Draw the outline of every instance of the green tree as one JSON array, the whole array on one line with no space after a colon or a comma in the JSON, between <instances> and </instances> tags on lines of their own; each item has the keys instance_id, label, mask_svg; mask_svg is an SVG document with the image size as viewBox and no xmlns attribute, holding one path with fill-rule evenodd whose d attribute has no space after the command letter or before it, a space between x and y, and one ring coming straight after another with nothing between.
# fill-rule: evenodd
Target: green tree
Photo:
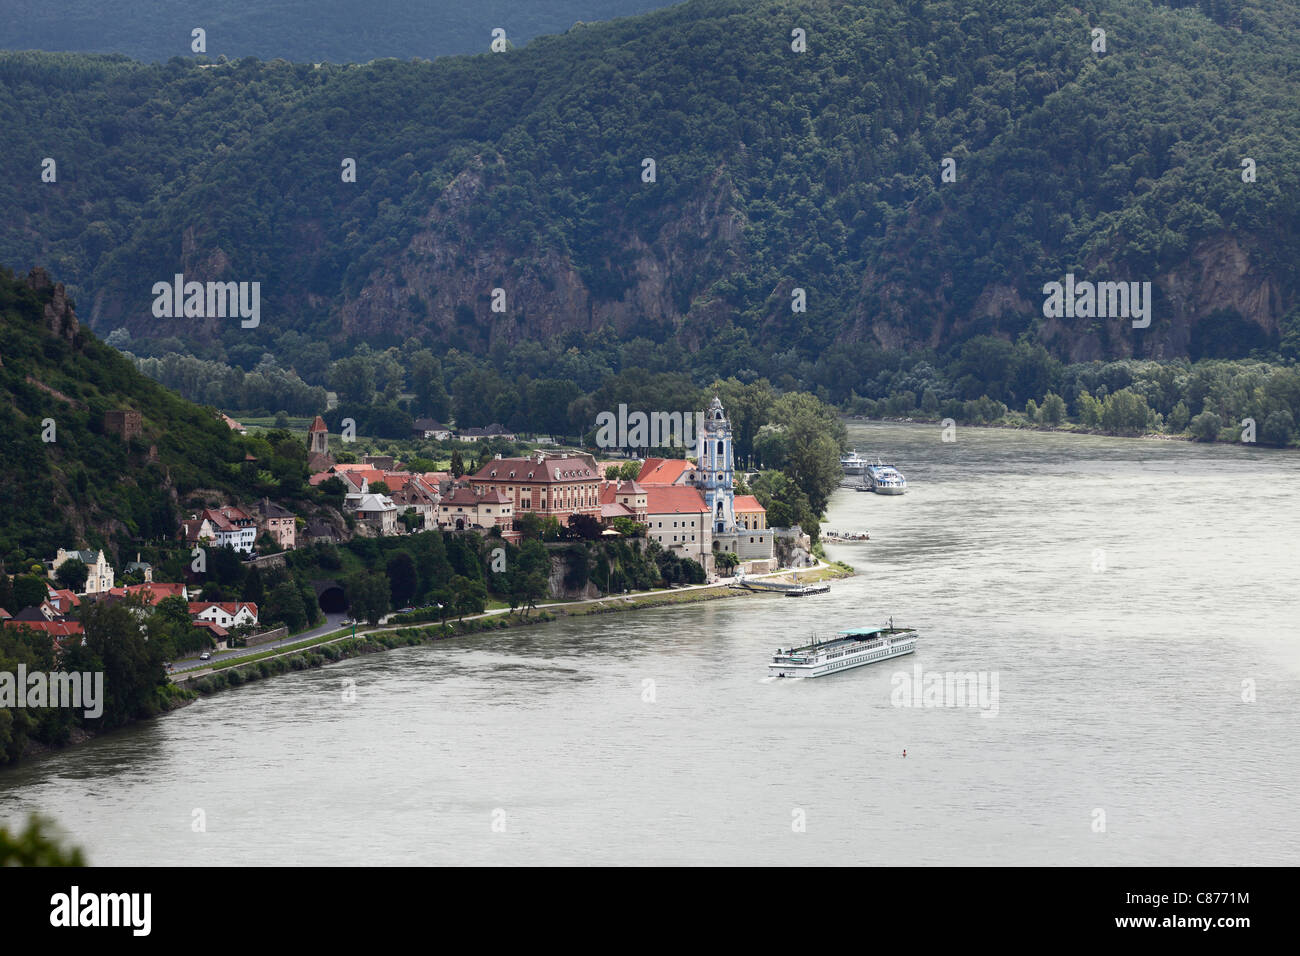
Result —
<instances>
[{"instance_id":1,"label":"green tree","mask_svg":"<svg viewBox=\"0 0 1300 956\"><path fill-rule=\"evenodd\" d=\"M421 349L411 356L409 367L409 379L415 397L414 410L421 416L431 417L440 422L445 421L449 413L450 400L444 384L442 365L430 349Z\"/></svg>"},{"instance_id":2,"label":"green tree","mask_svg":"<svg viewBox=\"0 0 1300 956\"><path fill-rule=\"evenodd\" d=\"M1222 420L1216 413L1204 411L1193 418L1190 423L1190 430L1195 439L1199 441L1210 442L1216 441L1222 428Z\"/></svg>"},{"instance_id":3,"label":"green tree","mask_svg":"<svg viewBox=\"0 0 1300 956\"><path fill-rule=\"evenodd\" d=\"M415 561L409 552L402 550L397 552L387 563L387 574L390 586L390 595L392 606L396 608L405 607L409 605L418 588L419 582Z\"/></svg>"},{"instance_id":4,"label":"green tree","mask_svg":"<svg viewBox=\"0 0 1300 956\"><path fill-rule=\"evenodd\" d=\"M1078 410L1078 416L1082 424L1089 427L1096 427L1101 424L1102 412L1102 404L1086 390L1080 393L1077 400Z\"/></svg>"},{"instance_id":5,"label":"green tree","mask_svg":"<svg viewBox=\"0 0 1300 956\"><path fill-rule=\"evenodd\" d=\"M158 642L150 642L142 631L132 605L126 602L110 604L100 601L80 607L81 622L85 632L84 645L74 641L65 652L67 670L102 671L104 675L104 703L102 716L85 722L106 730L116 728L134 720L154 715L160 709L160 689L169 683L163 664L166 649Z\"/></svg>"},{"instance_id":6,"label":"green tree","mask_svg":"<svg viewBox=\"0 0 1300 956\"><path fill-rule=\"evenodd\" d=\"M465 473L465 465L461 454L459 450L453 450L450 462L450 470L453 477L457 479L461 478Z\"/></svg>"},{"instance_id":7,"label":"green tree","mask_svg":"<svg viewBox=\"0 0 1300 956\"><path fill-rule=\"evenodd\" d=\"M241 596L242 600L259 605L263 602L265 596L262 577L259 568L255 565L250 567L245 577Z\"/></svg>"},{"instance_id":8,"label":"green tree","mask_svg":"<svg viewBox=\"0 0 1300 956\"><path fill-rule=\"evenodd\" d=\"M32 815L23 831L13 834L0 825L0 867L19 866L54 867L82 867L87 865L82 849L62 843L50 823L36 815Z\"/></svg>"},{"instance_id":9,"label":"green tree","mask_svg":"<svg viewBox=\"0 0 1300 956\"><path fill-rule=\"evenodd\" d=\"M15 607L10 612L14 613L25 608L38 606L48 598L48 586L43 579L30 575L19 575L14 579L13 590Z\"/></svg>"},{"instance_id":10,"label":"green tree","mask_svg":"<svg viewBox=\"0 0 1300 956\"><path fill-rule=\"evenodd\" d=\"M1055 426L1060 424L1064 421L1066 413L1066 405L1063 398L1050 390L1044 397L1043 403L1039 411L1039 421L1044 424Z\"/></svg>"},{"instance_id":11,"label":"green tree","mask_svg":"<svg viewBox=\"0 0 1300 956\"><path fill-rule=\"evenodd\" d=\"M466 613L474 614L482 612L485 608L487 597L486 589L482 581L470 579L462 575L454 575L449 583L450 588L453 593L452 603L454 612L458 615L458 620L463 620Z\"/></svg>"},{"instance_id":12,"label":"green tree","mask_svg":"<svg viewBox=\"0 0 1300 956\"><path fill-rule=\"evenodd\" d=\"M63 562L55 572L55 578L63 588L79 593L83 590L89 575L89 567L79 558L74 557Z\"/></svg>"},{"instance_id":13,"label":"green tree","mask_svg":"<svg viewBox=\"0 0 1300 956\"><path fill-rule=\"evenodd\" d=\"M1190 414L1186 403L1180 400L1172 408L1166 421L1166 431L1172 434L1180 434L1186 430L1190 421Z\"/></svg>"},{"instance_id":14,"label":"green tree","mask_svg":"<svg viewBox=\"0 0 1300 956\"><path fill-rule=\"evenodd\" d=\"M304 607L301 594L297 586L290 578L273 587L262 610L260 620L266 623L284 624L291 632L299 630L307 623L307 613Z\"/></svg>"},{"instance_id":15,"label":"green tree","mask_svg":"<svg viewBox=\"0 0 1300 956\"><path fill-rule=\"evenodd\" d=\"M783 470L807 497L813 517L823 513L831 495L839 485L843 473L839 462L840 450L846 442L846 429L838 414L813 396L805 393L784 394L772 404L772 418L785 430L786 458Z\"/></svg>"},{"instance_id":16,"label":"green tree","mask_svg":"<svg viewBox=\"0 0 1300 956\"><path fill-rule=\"evenodd\" d=\"M1280 409L1269 413L1260 431L1260 436L1266 443L1280 447L1288 445L1294 437L1296 428L1294 417L1289 409Z\"/></svg>"},{"instance_id":17,"label":"green tree","mask_svg":"<svg viewBox=\"0 0 1300 956\"><path fill-rule=\"evenodd\" d=\"M154 606L154 616L167 624L185 627L190 626L191 620L188 603L183 597L176 595L164 598Z\"/></svg>"},{"instance_id":18,"label":"green tree","mask_svg":"<svg viewBox=\"0 0 1300 956\"><path fill-rule=\"evenodd\" d=\"M335 361L330 371L330 385L338 393L340 402L355 403L368 406L374 397L375 387L375 372L373 363L368 356L355 355Z\"/></svg>"},{"instance_id":19,"label":"green tree","mask_svg":"<svg viewBox=\"0 0 1300 956\"><path fill-rule=\"evenodd\" d=\"M1102 404L1101 425L1106 431L1113 433L1142 431L1146 427L1150 413L1145 398L1128 388L1108 394Z\"/></svg>"},{"instance_id":20,"label":"green tree","mask_svg":"<svg viewBox=\"0 0 1300 956\"><path fill-rule=\"evenodd\" d=\"M358 571L347 579L345 588L353 615L359 619L363 618L373 625L377 623L390 609L390 584L385 574L378 571Z\"/></svg>"}]
</instances>

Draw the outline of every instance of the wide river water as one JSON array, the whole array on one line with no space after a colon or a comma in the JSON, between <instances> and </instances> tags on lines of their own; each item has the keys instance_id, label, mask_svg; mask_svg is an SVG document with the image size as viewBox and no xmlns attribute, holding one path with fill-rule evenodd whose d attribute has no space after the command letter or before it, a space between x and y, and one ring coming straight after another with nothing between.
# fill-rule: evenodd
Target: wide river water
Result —
<instances>
[{"instance_id":1,"label":"wide river water","mask_svg":"<svg viewBox=\"0 0 1300 956\"><path fill-rule=\"evenodd\" d=\"M33 809L54 817L94 864L501 864L588 863L1089 864L1300 864L1300 752L1295 735L1300 689L1300 623L1296 618L1299 455L1261 449L963 428L943 443L938 426L850 425L859 451L895 462L910 482L903 498L839 491L832 501L826 528L870 532L871 541L827 546L861 573L812 598L764 596L573 620L366 657L225 692L111 736L0 771L0 820L14 826ZM816 631L880 623L887 615L921 630L917 654L808 682L766 678L769 654ZM924 687L938 675L972 672L985 681L985 704L896 690L920 670Z\"/></svg>"}]
</instances>

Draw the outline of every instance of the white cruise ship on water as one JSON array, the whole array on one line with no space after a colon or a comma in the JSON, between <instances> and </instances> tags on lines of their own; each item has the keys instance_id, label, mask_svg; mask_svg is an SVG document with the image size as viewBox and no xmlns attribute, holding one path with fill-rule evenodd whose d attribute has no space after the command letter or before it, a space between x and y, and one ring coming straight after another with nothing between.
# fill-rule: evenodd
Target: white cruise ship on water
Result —
<instances>
[{"instance_id":1,"label":"white cruise ship on water","mask_svg":"<svg viewBox=\"0 0 1300 956\"><path fill-rule=\"evenodd\" d=\"M840 463L845 476L853 476L865 474L870 460L859 455L855 448L851 453L840 458Z\"/></svg>"},{"instance_id":2,"label":"white cruise ship on water","mask_svg":"<svg viewBox=\"0 0 1300 956\"><path fill-rule=\"evenodd\" d=\"M815 637L809 644L787 650L779 649L768 666L771 676L807 678L821 676L914 652L918 635L914 628L894 627L892 618L888 625L876 628L845 630L824 641Z\"/></svg>"},{"instance_id":3,"label":"white cruise ship on water","mask_svg":"<svg viewBox=\"0 0 1300 956\"><path fill-rule=\"evenodd\" d=\"M884 464L879 462L869 465L865 468L865 478L870 490L878 494L889 495L900 495L906 492L906 481L904 477L893 465Z\"/></svg>"}]
</instances>

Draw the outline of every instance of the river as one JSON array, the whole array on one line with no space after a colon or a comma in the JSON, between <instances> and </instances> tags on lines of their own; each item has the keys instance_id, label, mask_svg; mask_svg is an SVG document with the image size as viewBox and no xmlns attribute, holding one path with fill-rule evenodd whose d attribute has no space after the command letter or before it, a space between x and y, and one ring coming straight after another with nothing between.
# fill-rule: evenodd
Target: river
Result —
<instances>
[{"instance_id":1,"label":"river","mask_svg":"<svg viewBox=\"0 0 1300 956\"><path fill-rule=\"evenodd\" d=\"M916 864L1300 864L1295 787L1300 767L1294 732L1300 689L1300 626L1295 612L1300 511L1295 504L1300 455L1262 449L963 428L945 443L938 426L851 424L849 436L863 454L891 459L908 477L909 493L892 499L842 489L832 500L825 528L870 531L871 541L827 546L861 572L818 597L763 596L572 620L374 655L230 690L117 734L0 771L0 819L12 825L34 809L54 817L94 864ZM882 622L887 615L921 630L917 654L821 679L773 681L764 675L770 652L816 630ZM924 675L973 672L986 683L985 706L932 706L894 690L919 667Z\"/></svg>"}]
</instances>

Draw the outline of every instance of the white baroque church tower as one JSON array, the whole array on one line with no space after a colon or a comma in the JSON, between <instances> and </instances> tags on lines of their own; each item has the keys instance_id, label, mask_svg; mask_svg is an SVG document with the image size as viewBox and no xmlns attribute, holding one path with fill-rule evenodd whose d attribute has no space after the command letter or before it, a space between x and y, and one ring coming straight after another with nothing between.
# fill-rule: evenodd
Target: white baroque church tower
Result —
<instances>
[{"instance_id":1,"label":"white baroque church tower","mask_svg":"<svg viewBox=\"0 0 1300 956\"><path fill-rule=\"evenodd\" d=\"M737 529L734 507L735 490L734 457L731 428L719 398L715 396L705 413L701 432L697 436L697 472L694 483L702 492L710 511L710 521L714 534L734 533Z\"/></svg>"}]
</instances>

